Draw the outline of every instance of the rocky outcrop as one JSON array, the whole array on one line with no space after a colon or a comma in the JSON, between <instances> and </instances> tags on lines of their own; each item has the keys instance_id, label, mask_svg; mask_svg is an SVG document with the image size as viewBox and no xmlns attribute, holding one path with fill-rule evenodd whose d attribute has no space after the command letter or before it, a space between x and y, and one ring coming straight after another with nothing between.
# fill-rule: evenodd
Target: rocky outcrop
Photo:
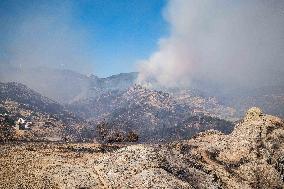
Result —
<instances>
[{"instance_id":1,"label":"rocky outcrop","mask_svg":"<svg viewBox=\"0 0 284 189\"><path fill-rule=\"evenodd\" d=\"M252 108L247 112L243 121L236 125L235 129L231 134L227 135L214 131L209 131L199 134L191 140L171 143L167 145L153 146L147 146L141 145L126 147L116 152L103 157L98 161L96 166L104 180L113 188L151 188L176 188L218 188L280 188L284 187L283 176L284 138L284 125L282 120L276 117L263 114L259 108Z\"/></svg>"},{"instance_id":2,"label":"rocky outcrop","mask_svg":"<svg viewBox=\"0 0 284 189\"><path fill-rule=\"evenodd\" d=\"M190 146L195 146L190 153L193 157L199 157L203 165L214 174L223 188L282 188L283 186L282 158L284 154L284 125L282 120L276 117L263 114L259 108L251 108L247 112L243 121L237 124L233 132L228 135L206 133L185 143Z\"/></svg>"}]
</instances>

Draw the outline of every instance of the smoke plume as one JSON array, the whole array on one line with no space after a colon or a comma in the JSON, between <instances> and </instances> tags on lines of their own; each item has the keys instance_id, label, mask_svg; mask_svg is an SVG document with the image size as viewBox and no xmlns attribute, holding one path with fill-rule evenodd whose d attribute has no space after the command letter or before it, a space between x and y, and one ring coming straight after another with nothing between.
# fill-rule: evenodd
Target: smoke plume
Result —
<instances>
[{"instance_id":1,"label":"smoke plume","mask_svg":"<svg viewBox=\"0 0 284 189\"><path fill-rule=\"evenodd\" d=\"M168 21L170 29L170 35L159 40L159 49L150 56L148 60L142 61L139 65L140 72L138 80L140 83L151 86L156 85L168 87L177 86L190 86L193 81L200 80L211 82L225 87L234 85L239 87L242 86L249 87L263 85L273 85L284 83L284 13L284 1L270 0L272 1L256 0L241 0L237 1L233 0L170 0L164 12L164 17Z\"/></svg>"}]
</instances>

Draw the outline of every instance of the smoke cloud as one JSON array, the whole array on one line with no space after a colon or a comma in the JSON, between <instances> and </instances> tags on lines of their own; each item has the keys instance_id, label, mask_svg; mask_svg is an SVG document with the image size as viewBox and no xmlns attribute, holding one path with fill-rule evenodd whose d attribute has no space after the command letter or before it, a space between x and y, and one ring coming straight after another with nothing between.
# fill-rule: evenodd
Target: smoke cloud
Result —
<instances>
[{"instance_id":1,"label":"smoke cloud","mask_svg":"<svg viewBox=\"0 0 284 189\"><path fill-rule=\"evenodd\" d=\"M146 85L172 87L180 86L187 87L191 85L193 81L200 80L206 81L217 84L224 87L233 86L231 85L248 87L264 85L272 85L283 84L284 78L284 1L270 0L271 1L257 0L241 0L237 1L233 0L170 0L164 12L164 17L168 21L170 29L170 36L160 39L159 44L159 49L150 56L148 60L141 61L139 65L139 72L138 82Z\"/></svg>"},{"instance_id":2,"label":"smoke cloud","mask_svg":"<svg viewBox=\"0 0 284 189\"><path fill-rule=\"evenodd\" d=\"M32 1L29 3L24 3L13 1L9 3L14 3L13 7L17 7L14 13L2 18L2 22L6 28L2 28L2 30L6 29L9 32L3 46L4 54L0 64L9 64L17 67L26 68L43 67L67 69L75 70L82 73L90 72L92 68L93 57L92 56L88 46L88 33L74 22L73 16L75 9L71 1Z\"/></svg>"}]
</instances>

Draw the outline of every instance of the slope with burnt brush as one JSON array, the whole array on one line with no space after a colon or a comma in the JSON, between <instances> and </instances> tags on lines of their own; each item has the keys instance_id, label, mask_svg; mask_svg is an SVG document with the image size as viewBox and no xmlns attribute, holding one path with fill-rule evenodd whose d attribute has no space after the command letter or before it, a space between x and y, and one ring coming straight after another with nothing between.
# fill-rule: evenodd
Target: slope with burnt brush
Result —
<instances>
[{"instance_id":1,"label":"slope with burnt brush","mask_svg":"<svg viewBox=\"0 0 284 189\"><path fill-rule=\"evenodd\" d=\"M221 108L210 101L202 104L200 103L200 99L204 102L207 100L198 98L195 102L196 97L192 97L191 101L187 102L165 92L148 89L139 85L135 85L124 91L114 91L106 93L97 98L83 100L75 103L69 106L71 110L83 117L94 121L109 130L109 133L120 133L124 135L129 132L136 132L140 137L140 141L155 141L166 140L164 141L188 138L197 132L214 128L223 131L230 131L232 127L231 123L218 118L210 118L210 112L205 110L204 104L209 105L211 102L211 107L206 106L209 110L214 109Z\"/></svg>"},{"instance_id":2,"label":"slope with burnt brush","mask_svg":"<svg viewBox=\"0 0 284 189\"><path fill-rule=\"evenodd\" d=\"M150 134L145 135L149 141L153 140L153 139L161 141L173 141L189 139L198 133L213 129L221 132L227 134L231 133L234 127L234 125L232 122L221 119L220 118L203 115L192 115L188 117L183 121L177 124L177 126L168 128L159 128L155 130Z\"/></svg>"}]
</instances>

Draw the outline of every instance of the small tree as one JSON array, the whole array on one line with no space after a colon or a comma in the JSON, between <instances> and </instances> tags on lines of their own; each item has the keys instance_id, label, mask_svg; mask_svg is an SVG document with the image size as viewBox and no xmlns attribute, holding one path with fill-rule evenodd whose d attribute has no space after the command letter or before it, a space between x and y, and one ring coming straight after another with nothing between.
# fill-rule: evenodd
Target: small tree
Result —
<instances>
[{"instance_id":1,"label":"small tree","mask_svg":"<svg viewBox=\"0 0 284 189\"><path fill-rule=\"evenodd\" d=\"M132 131L130 131L129 133L128 131L127 137L127 141L130 142L137 142L139 138L138 134L137 134Z\"/></svg>"},{"instance_id":2,"label":"small tree","mask_svg":"<svg viewBox=\"0 0 284 189\"><path fill-rule=\"evenodd\" d=\"M116 132L109 134L107 138L107 142L110 143L119 142L123 142L124 140L124 138L123 133L116 131Z\"/></svg>"},{"instance_id":3,"label":"small tree","mask_svg":"<svg viewBox=\"0 0 284 189\"><path fill-rule=\"evenodd\" d=\"M103 122L97 125L96 128L96 135L97 139L101 141L105 141L107 138L109 132L108 129L108 125L104 120Z\"/></svg>"}]
</instances>

